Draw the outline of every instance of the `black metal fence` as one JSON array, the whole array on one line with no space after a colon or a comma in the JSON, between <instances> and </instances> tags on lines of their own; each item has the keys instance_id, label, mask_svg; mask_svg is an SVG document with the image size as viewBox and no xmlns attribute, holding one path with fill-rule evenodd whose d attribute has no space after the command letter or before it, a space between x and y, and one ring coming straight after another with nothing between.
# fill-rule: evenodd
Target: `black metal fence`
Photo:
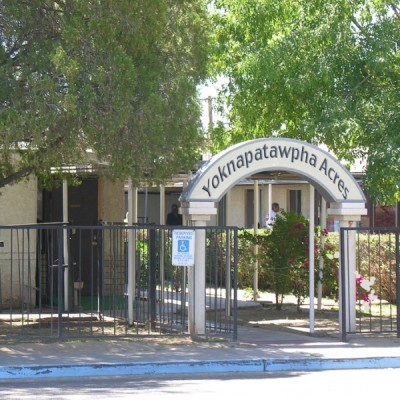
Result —
<instances>
[{"instance_id":1,"label":"black metal fence","mask_svg":"<svg viewBox=\"0 0 400 400\"><path fill-rule=\"evenodd\" d=\"M341 259L341 294L340 298L341 310L342 335L345 340L347 334L376 334L393 333L400 337L400 281L399 228L342 228L340 233ZM348 272L349 270L354 272L355 276ZM353 263L354 269L350 269Z\"/></svg>"},{"instance_id":2,"label":"black metal fence","mask_svg":"<svg viewBox=\"0 0 400 400\"><path fill-rule=\"evenodd\" d=\"M0 340L27 338L57 338L144 335L188 335L188 304L190 296L188 287L188 266L172 266L172 227L147 225L127 226L123 224L112 224L97 226L71 226L63 224L45 224L28 226L0 226ZM206 295L206 335L222 335L236 340L237 332L236 316L237 260L237 228L205 227L181 227L190 230L206 229L206 278L204 283ZM133 314L133 318L128 315L129 309ZM133 287L133 293L129 293L129 287Z\"/></svg>"}]
</instances>

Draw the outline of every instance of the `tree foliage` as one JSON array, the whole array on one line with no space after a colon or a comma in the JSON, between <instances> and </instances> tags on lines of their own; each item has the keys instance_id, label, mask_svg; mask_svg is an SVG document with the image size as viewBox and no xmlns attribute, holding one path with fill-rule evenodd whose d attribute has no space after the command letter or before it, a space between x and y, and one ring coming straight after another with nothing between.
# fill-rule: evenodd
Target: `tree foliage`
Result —
<instances>
[{"instance_id":1,"label":"tree foliage","mask_svg":"<svg viewBox=\"0 0 400 400\"><path fill-rule=\"evenodd\" d=\"M88 163L88 149L94 153L99 164L108 164L107 173L114 178L132 177L134 184L144 180L161 181L173 173L193 167L201 145L200 108L195 87L206 77L209 22L205 1L161 0L148 1L142 0L0 0L0 7L0 151L0 187L33 173L45 179L49 177L49 168Z\"/></svg>"},{"instance_id":2,"label":"tree foliage","mask_svg":"<svg viewBox=\"0 0 400 400\"><path fill-rule=\"evenodd\" d=\"M296 138L315 144L325 144L338 158L351 163L360 158L367 164L364 186L373 198L387 204L400 199L400 111L399 107L400 87L399 49L400 41L400 2L383 0L297 0L216 0L214 11L215 31L213 53L214 76L223 75L229 80L222 94L225 107L229 114L229 127L215 128L213 138L216 150L244 140L274 135Z\"/></svg>"}]
</instances>

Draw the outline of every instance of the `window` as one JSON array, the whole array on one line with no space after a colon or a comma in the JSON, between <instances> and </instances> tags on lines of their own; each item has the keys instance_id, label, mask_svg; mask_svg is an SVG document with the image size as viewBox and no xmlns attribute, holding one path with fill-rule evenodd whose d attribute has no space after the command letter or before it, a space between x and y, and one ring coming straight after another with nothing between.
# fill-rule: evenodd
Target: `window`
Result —
<instances>
[{"instance_id":1,"label":"window","mask_svg":"<svg viewBox=\"0 0 400 400\"><path fill-rule=\"evenodd\" d=\"M219 201L218 206L218 225L221 226L226 226L226 195L224 195L222 199Z\"/></svg>"},{"instance_id":2,"label":"window","mask_svg":"<svg viewBox=\"0 0 400 400\"><path fill-rule=\"evenodd\" d=\"M301 190L289 190L289 211L298 215L300 215L302 210L301 203Z\"/></svg>"}]
</instances>

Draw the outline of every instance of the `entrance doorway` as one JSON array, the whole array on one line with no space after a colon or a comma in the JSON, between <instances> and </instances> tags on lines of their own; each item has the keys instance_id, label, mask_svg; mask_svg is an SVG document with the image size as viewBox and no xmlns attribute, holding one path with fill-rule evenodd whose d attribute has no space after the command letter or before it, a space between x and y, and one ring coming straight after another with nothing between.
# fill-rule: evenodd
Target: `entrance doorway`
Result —
<instances>
[{"instance_id":1,"label":"entrance doorway","mask_svg":"<svg viewBox=\"0 0 400 400\"><path fill-rule=\"evenodd\" d=\"M309 259L310 266L314 264L314 241L313 231L314 227L315 189L330 205L328 214L335 217L341 227L349 227L361 220L361 216L366 214L365 197L357 182L351 174L333 155L318 147L305 142L288 138L269 137L256 139L234 145L211 158L204 167L199 170L184 189L180 198L182 213L191 226L204 226L216 212L215 204L233 187L247 177L266 172L274 173L297 174L310 184L309 206L310 204ZM204 251L205 238L196 234L196 267L189 278L193 283L191 303L195 304L195 318L189 321L190 328L196 334L202 334L205 321L204 304L204 260L201 256ZM352 277L355 272L355 263L353 237L351 236L345 246L340 249L342 253L348 249L346 271ZM309 280L309 289L310 304L314 304L314 270L310 267ZM293 198L294 208L301 210L301 197L294 192ZM350 290L346 290L346 300L354 303L356 297L349 294L355 287L355 282ZM310 306L310 332L313 332L314 316L314 309ZM257 281L256 267L253 281ZM257 283L255 283L255 293L257 293ZM354 316L348 316L352 322Z\"/></svg>"},{"instance_id":2,"label":"entrance doorway","mask_svg":"<svg viewBox=\"0 0 400 400\"><path fill-rule=\"evenodd\" d=\"M98 291L98 284L93 286L93 282L98 282L98 277L100 276L98 262L98 253L101 247L100 239L100 235L96 234L96 229L82 229L78 230L70 229L68 237L70 280L71 283L69 287L73 288L73 282L82 282L81 294L84 296L89 295L96 295ZM82 183L78 186L68 186L68 218L70 226L98 226L98 177L89 177L82 180ZM58 187L50 191L43 190L43 223L63 223L63 205L62 188Z\"/></svg>"}]
</instances>

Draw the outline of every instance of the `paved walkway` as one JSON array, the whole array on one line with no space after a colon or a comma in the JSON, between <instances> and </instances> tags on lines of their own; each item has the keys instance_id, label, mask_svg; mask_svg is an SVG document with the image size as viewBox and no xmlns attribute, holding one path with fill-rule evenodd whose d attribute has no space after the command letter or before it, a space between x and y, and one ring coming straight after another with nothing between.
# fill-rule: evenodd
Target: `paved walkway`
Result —
<instances>
[{"instance_id":1,"label":"paved walkway","mask_svg":"<svg viewBox=\"0 0 400 400\"><path fill-rule=\"evenodd\" d=\"M159 374L172 374L230 372L310 370L393 367L400 368L400 339L395 337L365 337L353 336L345 343L335 336L323 337L287 331L249 327L238 327L238 342L212 341L204 341L194 342L187 338L125 339L112 339L43 343L23 343L0 345L0 379L41 378L79 376Z\"/></svg>"}]
</instances>

